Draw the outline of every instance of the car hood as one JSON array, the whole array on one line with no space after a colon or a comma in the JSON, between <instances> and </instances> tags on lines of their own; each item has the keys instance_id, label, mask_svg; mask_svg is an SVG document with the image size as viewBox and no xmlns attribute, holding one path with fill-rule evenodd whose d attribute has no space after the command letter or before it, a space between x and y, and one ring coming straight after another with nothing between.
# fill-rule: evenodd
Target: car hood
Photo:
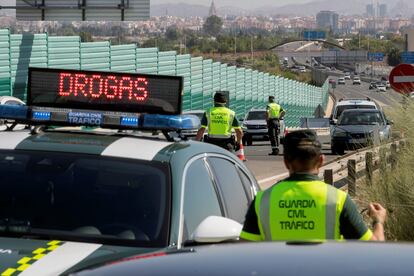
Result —
<instances>
[{"instance_id":1,"label":"car hood","mask_svg":"<svg viewBox=\"0 0 414 276\"><path fill-rule=\"evenodd\" d=\"M264 120L245 120L244 123L246 125L267 125L266 121Z\"/></svg>"},{"instance_id":2,"label":"car hood","mask_svg":"<svg viewBox=\"0 0 414 276\"><path fill-rule=\"evenodd\" d=\"M340 132L359 133L367 133L373 131L382 129L383 128L378 125L339 125L334 127L334 132Z\"/></svg>"},{"instance_id":3,"label":"car hood","mask_svg":"<svg viewBox=\"0 0 414 276\"><path fill-rule=\"evenodd\" d=\"M0 275L27 275L42 275L42 276L66 274L81 269L114 261L127 256L154 252L160 250L153 248L144 248L102 245L102 244L63 241L55 240L38 240L15 238L0 238Z\"/></svg>"}]
</instances>

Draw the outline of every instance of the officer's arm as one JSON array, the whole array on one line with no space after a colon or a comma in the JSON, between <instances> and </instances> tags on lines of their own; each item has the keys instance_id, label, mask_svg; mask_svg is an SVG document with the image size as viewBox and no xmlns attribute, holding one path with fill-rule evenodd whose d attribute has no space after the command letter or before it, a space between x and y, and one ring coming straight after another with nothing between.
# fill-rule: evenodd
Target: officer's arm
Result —
<instances>
[{"instance_id":1,"label":"officer's arm","mask_svg":"<svg viewBox=\"0 0 414 276\"><path fill-rule=\"evenodd\" d=\"M204 135L204 134L206 127L203 127L202 125L198 131L195 139L197 140L195 141L201 141Z\"/></svg>"},{"instance_id":2,"label":"officer's arm","mask_svg":"<svg viewBox=\"0 0 414 276\"><path fill-rule=\"evenodd\" d=\"M269 119L269 115L270 109L269 111L269 106L267 106L266 109L266 121L270 120Z\"/></svg>"},{"instance_id":3,"label":"officer's arm","mask_svg":"<svg viewBox=\"0 0 414 276\"><path fill-rule=\"evenodd\" d=\"M236 142L240 144L242 143L242 140L243 132L237 119L238 118L234 118L233 121L232 126L236 133Z\"/></svg>"},{"instance_id":4,"label":"officer's arm","mask_svg":"<svg viewBox=\"0 0 414 276\"><path fill-rule=\"evenodd\" d=\"M208 124L207 115L205 112L204 114L201 121L201 126L197 133L196 138L195 138L197 141L201 141L204 135L205 129L206 129Z\"/></svg>"},{"instance_id":5,"label":"officer's arm","mask_svg":"<svg viewBox=\"0 0 414 276\"><path fill-rule=\"evenodd\" d=\"M250 205L245 217L245 221L240 235L240 240L243 241L258 241L262 240L259 227L258 224L258 219L257 214L255 208L255 203L256 199L254 199Z\"/></svg>"},{"instance_id":6,"label":"officer's arm","mask_svg":"<svg viewBox=\"0 0 414 276\"><path fill-rule=\"evenodd\" d=\"M380 204L376 203L371 203L369 206L369 214L370 216L373 220L373 235L371 239L371 240L378 241L385 241L384 228L384 224L386 219L387 213L385 209Z\"/></svg>"},{"instance_id":7,"label":"officer's arm","mask_svg":"<svg viewBox=\"0 0 414 276\"><path fill-rule=\"evenodd\" d=\"M340 216L340 234L346 239L356 239L368 241L371 240L381 240L381 225L374 225L374 233L367 227L364 221L355 204L347 194L343 209Z\"/></svg>"}]
</instances>

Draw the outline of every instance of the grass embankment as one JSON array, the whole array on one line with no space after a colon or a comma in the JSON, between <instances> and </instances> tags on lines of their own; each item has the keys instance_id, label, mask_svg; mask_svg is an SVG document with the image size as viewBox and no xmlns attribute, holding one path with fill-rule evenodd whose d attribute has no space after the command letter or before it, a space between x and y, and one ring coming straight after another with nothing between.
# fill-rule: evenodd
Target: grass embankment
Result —
<instances>
[{"instance_id":1,"label":"grass embankment","mask_svg":"<svg viewBox=\"0 0 414 276\"><path fill-rule=\"evenodd\" d=\"M406 141L406 145L403 150L399 152L396 169L387 168L383 168L375 176L372 185L361 185L359 193L366 203L374 201L382 204L388 210L388 219L385 226L386 235L388 240L409 241L414 241L414 232L413 228L414 220L414 115L414 104L410 99L406 99L406 103L402 104L400 108L395 108L391 110L387 110L388 117L394 121L393 131L399 130L403 130Z\"/></svg>"}]
</instances>

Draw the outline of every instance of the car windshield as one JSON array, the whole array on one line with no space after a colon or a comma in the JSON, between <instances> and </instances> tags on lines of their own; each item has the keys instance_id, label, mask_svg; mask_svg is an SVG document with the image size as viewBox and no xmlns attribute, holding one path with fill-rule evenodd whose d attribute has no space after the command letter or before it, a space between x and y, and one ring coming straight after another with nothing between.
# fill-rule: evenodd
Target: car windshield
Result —
<instances>
[{"instance_id":1,"label":"car windshield","mask_svg":"<svg viewBox=\"0 0 414 276\"><path fill-rule=\"evenodd\" d=\"M246 120L266 120L266 111L252 111L248 113Z\"/></svg>"},{"instance_id":2,"label":"car windshield","mask_svg":"<svg viewBox=\"0 0 414 276\"><path fill-rule=\"evenodd\" d=\"M162 163L111 158L93 157L88 155L44 152L30 152L0 151L0 236L26 236L44 238L57 238L109 244L151 247L158 247L167 245L170 182L168 166ZM14 232L15 226L20 226L18 233Z\"/></svg>"},{"instance_id":3,"label":"car windshield","mask_svg":"<svg viewBox=\"0 0 414 276\"><path fill-rule=\"evenodd\" d=\"M366 112L354 111L352 112L346 112L341 116L339 120L338 125L379 125L384 123L384 121L380 113L378 112Z\"/></svg>"},{"instance_id":4,"label":"car windshield","mask_svg":"<svg viewBox=\"0 0 414 276\"><path fill-rule=\"evenodd\" d=\"M376 109L375 106L371 105L345 105L341 106L338 106L336 112L335 118L339 118L343 111L349 109Z\"/></svg>"},{"instance_id":5,"label":"car windshield","mask_svg":"<svg viewBox=\"0 0 414 276\"><path fill-rule=\"evenodd\" d=\"M185 113L189 115L193 115L197 116L200 120L202 120L204 113L205 112L187 112L189 113Z\"/></svg>"}]
</instances>

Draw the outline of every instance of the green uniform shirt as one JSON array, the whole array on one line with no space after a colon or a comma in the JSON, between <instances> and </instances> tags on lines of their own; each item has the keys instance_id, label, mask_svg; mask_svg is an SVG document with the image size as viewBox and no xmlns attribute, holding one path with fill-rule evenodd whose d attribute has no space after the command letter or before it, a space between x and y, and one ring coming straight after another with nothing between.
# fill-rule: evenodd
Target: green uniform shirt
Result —
<instances>
[{"instance_id":1,"label":"green uniform shirt","mask_svg":"<svg viewBox=\"0 0 414 276\"><path fill-rule=\"evenodd\" d=\"M365 224L356 206L350 197L347 195L341 212L339 218L339 234L346 239L355 239L368 240L372 238L372 233ZM247 213L244 225L240 237L247 240L255 241L264 240L259 223L259 218L257 212L257 208L255 208L256 202L256 198L251 204ZM305 182L318 181L319 179L317 176L308 174L294 174L284 181L298 181ZM295 211L299 217L305 214ZM308 225L303 224L303 227Z\"/></svg>"}]
</instances>

